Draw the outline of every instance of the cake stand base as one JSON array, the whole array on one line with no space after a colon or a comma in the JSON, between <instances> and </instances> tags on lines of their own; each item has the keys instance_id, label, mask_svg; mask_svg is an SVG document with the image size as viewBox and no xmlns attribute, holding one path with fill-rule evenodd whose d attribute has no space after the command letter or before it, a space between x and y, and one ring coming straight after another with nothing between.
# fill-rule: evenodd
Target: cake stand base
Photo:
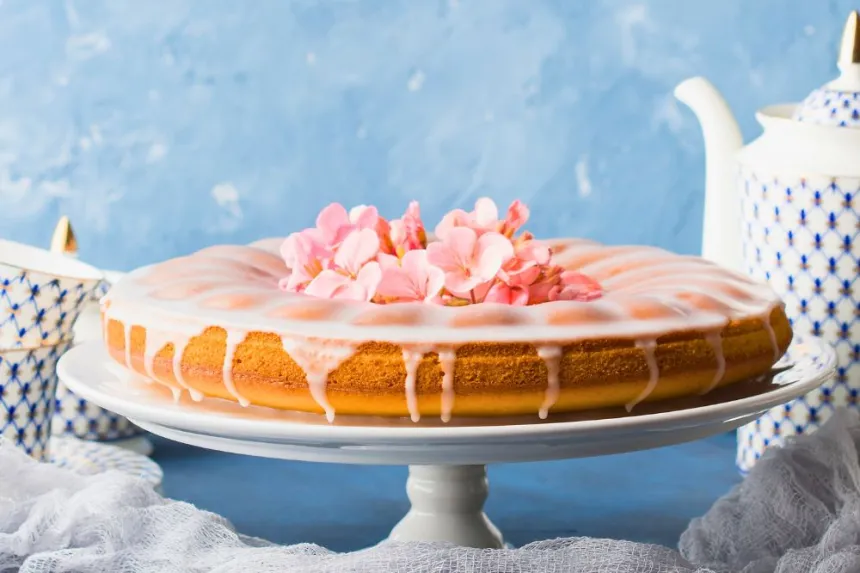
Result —
<instances>
[{"instance_id":1,"label":"cake stand base","mask_svg":"<svg viewBox=\"0 0 860 573\"><path fill-rule=\"evenodd\" d=\"M446 541L462 546L480 548L500 548L504 546L501 532L490 521L482 510L488 495L488 486L486 466L480 465L458 466L420 465L409 467L409 475L406 486L411 508L407 514L393 529L389 539L396 541Z\"/></svg>"}]
</instances>

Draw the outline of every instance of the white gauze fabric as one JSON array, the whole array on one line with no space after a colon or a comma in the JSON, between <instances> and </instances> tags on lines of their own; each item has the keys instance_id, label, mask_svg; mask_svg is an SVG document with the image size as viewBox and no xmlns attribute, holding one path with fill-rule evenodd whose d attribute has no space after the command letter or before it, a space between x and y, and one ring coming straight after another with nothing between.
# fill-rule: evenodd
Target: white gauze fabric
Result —
<instances>
[{"instance_id":1,"label":"white gauze fabric","mask_svg":"<svg viewBox=\"0 0 860 573\"><path fill-rule=\"evenodd\" d=\"M184 503L162 498L145 483L117 472L85 477L64 469L32 461L6 442L0 442L0 572L46 573L53 572L167 573L178 572L435 572L503 573L529 572L671 573L703 572L860 573L860 465L858 459L860 416L842 410L814 435L795 439L782 449L769 451L746 478L704 516L693 521L680 540L680 551L658 546L603 539L575 538L545 541L510 550L477 550L441 544L386 543L355 553L335 553L314 545L279 546L236 533L225 519Z\"/></svg>"}]
</instances>

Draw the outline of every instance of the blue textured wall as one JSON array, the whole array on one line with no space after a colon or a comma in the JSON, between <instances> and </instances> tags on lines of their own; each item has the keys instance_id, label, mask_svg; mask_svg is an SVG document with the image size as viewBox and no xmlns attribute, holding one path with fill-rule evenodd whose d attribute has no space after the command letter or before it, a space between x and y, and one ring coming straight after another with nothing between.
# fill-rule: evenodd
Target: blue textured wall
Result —
<instances>
[{"instance_id":1,"label":"blue textured wall","mask_svg":"<svg viewBox=\"0 0 860 573\"><path fill-rule=\"evenodd\" d=\"M541 235L579 235L609 242L644 242L692 253L699 249L704 161L700 132L693 115L670 97L675 84L689 75L704 74L723 90L749 138L757 133L752 114L761 105L800 98L835 74L836 46L844 19L857 1L727 0L706 2L685 0L5 0L0 7L0 236L46 245L57 216L68 213L78 233L84 257L98 265L126 269L218 242L244 242L310 225L318 209L329 201L378 204L386 215L397 215L411 197L419 199L430 222L453 206L468 206L483 193L503 202L523 197L533 208L532 229Z\"/></svg>"}]
</instances>

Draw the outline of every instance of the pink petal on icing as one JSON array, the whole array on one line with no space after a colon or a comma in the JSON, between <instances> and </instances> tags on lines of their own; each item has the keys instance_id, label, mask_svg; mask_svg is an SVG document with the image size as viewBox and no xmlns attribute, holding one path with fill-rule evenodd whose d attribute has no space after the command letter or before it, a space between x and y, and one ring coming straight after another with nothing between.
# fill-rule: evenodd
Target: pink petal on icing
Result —
<instances>
[{"instance_id":1,"label":"pink petal on icing","mask_svg":"<svg viewBox=\"0 0 860 573\"><path fill-rule=\"evenodd\" d=\"M379 249L379 238L373 230L367 229L360 229L352 232L345 238L335 255L334 261L337 266L345 270L355 277L364 264L377 256Z\"/></svg>"}]
</instances>

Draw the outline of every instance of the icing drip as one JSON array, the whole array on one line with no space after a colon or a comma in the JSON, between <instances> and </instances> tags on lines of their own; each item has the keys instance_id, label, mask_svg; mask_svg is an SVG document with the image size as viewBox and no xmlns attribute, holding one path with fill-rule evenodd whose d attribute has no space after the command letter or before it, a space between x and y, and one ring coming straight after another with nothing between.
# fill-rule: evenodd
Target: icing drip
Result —
<instances>
[{"instance_id":1,"label":"icing drip","mask_svg":"<svg viewBox=\"0 0 860 573\"><path fill-rule=\"evenodd\" d=\"M151 380L156 380L156 375L154 371L154 364L156 355L170 342L169 336L160 331L151 328L146 331L144 353L144 369Z\"/></svg>"},{"instance_id":2,"label":"icing drip","mask_svg":"<svg viewBox=\"0 0 860 573\"><path fill-rule=\"evenodd\" d=\"M440 350L438 353L440 365L443 373L442 384L441 409L441 420L446 423L451 420L455 400L454 379L454 372L456 357L456 352L453 350Z\"/></svg>"},{"instance_id":3,"label":"icing drip","mask_svg":"<svg viewBox=\"0 0 860 573\"><path fill-rule=\"evenodd\" d=\"M419 312L392 312L392 307L332 300L309 300L306 295L278 291L277 282L289 273L276 249L241 246L214 247L189 256L135 271L112 287L102 301L105 339L110 320L119 321L125 329L125 364L132 366L131 328L140 327L167 333L170 339L148 339L144 351L145 371L152 377L154 357L167 342L174 345L173 373L180 389L188 389L195 400L203 399L201 393L187 387L181 373L182 354L190 338L205 325L221 326L229 333L223 384L243 404L232 385L232 355L238 342L234 333L269 332L280 336L284 349L305 373L311 395L332 421L335 415L326 395L328 376L365 341L382 340L411 349L403 354L407 372L406 397L411 418L418 419L417 370L424 353L438 352L442 374L441 419L448 422L453 412L455 347L473 342L529 343L547 350L541 356L549 370L546 392L540 411L545 417L558 399L557 350L550 351L553 345L603 338L638 340L648 362L651 378L641 394L627 406L629 410L649 396L659 380L654 341L677 330L721 331L729 321L761 319L773 347L775 361L780 355L776 334L767 318L781 303L771 288L693 257L680 257L658 249L646 247L608 247L582 240L553 241L560 250L556 262L567 268L587 273L605 287L604 297L592 302L561 301L528 307L453 308L422 304ZM717 356L717 371L711 389L724 378L725 362L721 339L708 338ZM338 340L327 339L335 332Z\"/></svg>"},{"instance_id":4,"label":"icing drip","mask_svg":"<svg viewBox=\"0 0 860 573\"><path fill-rule=\"evenodd\" d=\"M659 378L659 368L657 363L655 354L656 344L656 340L650 339L636 341L636 346L642 349L645 354L646 361L649 369L649 380L646 386L640 394L631 402L625 406L628 412L631 412L635 406L643 401L652 393L658 382Z\"/></svg>"},{"instance_id":5,"label":"icing drip","mask_svg":"<svg viewBox=\"0 0 860 573\"><path fill-rule=\"evenodd\" d=\"M719 332L705 334L705 339L711 346L715 354L717 365L717 370L711 383L699 393L703 395L715 389L725 376L726 364L722 343L722 338Z\"/></svg>"},{"instance_id":6,"label":"icing drip","mask_svg":"<svg viewBox=\"0 0 860 573\"><path fill-rule=\"evenodd\" d=\"M236 390L233 378L233 360L237 346L246 338L243 333L232 331L227 331L227 337L225 354L223 366L223 382L228 392L238 401L241 406L246 407L250 405L250 401L245 398Z\"/></svg>"},{"instance_id":7,"label":"icing drip","mask_svg":"<svg viewBox=\"0 0 860 573\"><path fill-rule=\"evenodd\" d=\"M132 369L131 344L131 331L133 326L129 321L124 324L124 341L125 361L128 368Z\"/></svg>"},{"instance_id":8,"label":"icing drip","mask_svg":"<svg viewBox=\"0 0 860 573\"><path fill-rule=\"evenodd\" d=\"M202 393L190 387L184 380L181 370L181 363L184 351L190 339L188 336L172 340L174 346L173 365L173 373L176 380L180 387L188 390L193 401L200 401L204 398Z\"/></svg>"},{"instance_id":9,"label":"icing drip","mask_svg":"<svg viewBox=\"0 0 860 573\"><path fill-rule=\"evenodd\" d=\"M547 368L548 373L547 386L544 399L539 411L539 418L546 419L549 413L550 408L555 404L559 396L560 392L559 376L562 353L562 346L549 345L537 347L538 355L544 362Z\"/></svg>"},{"instance_id":10,"label":"icing drip","mask_svg":"<svg viewBox=\"0 0 860 573\"><path fill-rule=\"evenodd\" d=\"M780 351L777 340L775 332L770 322L770 312L768 312L762 320L762 323L764 328L768 334L772 347L774 356L773 358L774 362L778 361L780 357Z\"/></svg>"},{"instance_id":11,"label":"icing drip","mask_svg":"<svg viewBox=\"0 0 860 573\"><path fill-rule=\"evenodd\" d=\"M301 339L286 337L282 337L282 344L284 349L305 373L311 395L317 403L324 411L327 419L330 423L334 421L335 411L327 400L326 391L328 376L342 363L354 354L356 346L348 342L319 339Z\"/></svg>"},{"instance_id":12,"label":"icing drip","mask_svg":"<svg viewBox=\"0 0 860 573\"><path fill-rule=\"evenodd\" d=\"M405 387L407 407L410 417L413 422L418 422L420 419L420 415L417 392L417 373L418 367L425 353L431 351L430 347L420 347L410 348L404 347L402 352L404 363L406 370Z\"/></svg>"}]
</instances>

